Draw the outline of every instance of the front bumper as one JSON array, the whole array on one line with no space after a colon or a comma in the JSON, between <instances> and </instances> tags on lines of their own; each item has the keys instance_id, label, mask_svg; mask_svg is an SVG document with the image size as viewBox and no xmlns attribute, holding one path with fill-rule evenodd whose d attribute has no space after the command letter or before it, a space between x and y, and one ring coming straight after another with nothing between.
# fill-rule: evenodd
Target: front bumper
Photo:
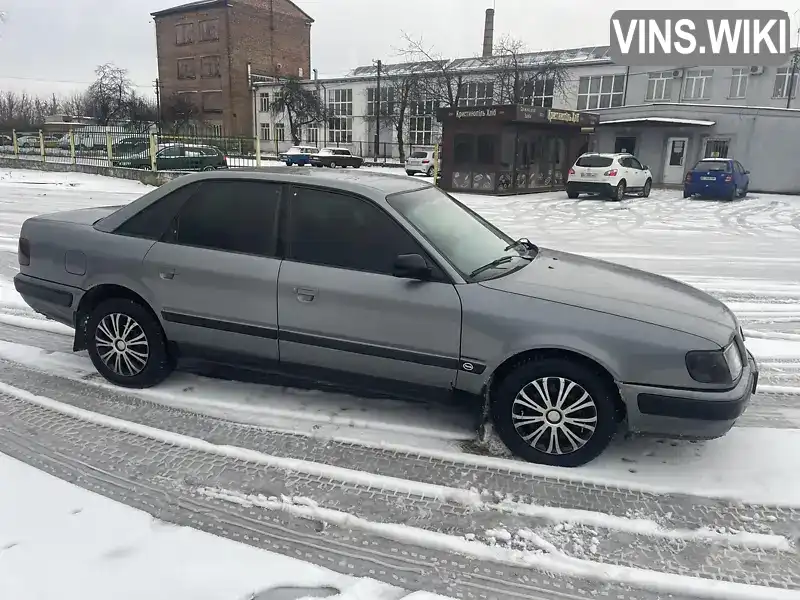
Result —
<instances>
[{"instance_id":1,"label":"front bumper","mask_svg":"<svg viewBox=\"0 0 800 600\"><path fill-rule=\"evenodd\" d=\"M725 435L744 412L757 388L759 375L758 368L754 358L748 352L748 363L735 389L723 392L668 389L637 385L619 384L620 393L627 409L628 428L632 432L658 436L695 439L713 439Z\"/></svg>"}]
</instances>

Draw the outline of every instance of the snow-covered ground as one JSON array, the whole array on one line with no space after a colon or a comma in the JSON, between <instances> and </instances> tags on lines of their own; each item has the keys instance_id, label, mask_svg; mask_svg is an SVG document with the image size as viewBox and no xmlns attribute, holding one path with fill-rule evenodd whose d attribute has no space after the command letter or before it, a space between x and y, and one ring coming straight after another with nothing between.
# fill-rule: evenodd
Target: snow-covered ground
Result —
<instances>
[{"instance_id":1,"label":"snow-covered ground","mask_svg":"<svg viewBox=\"0 0 800 600\"><path fill-rule=\"evenodd\" d=\"M0 598L11 600L105 600L112 597L118 600L140 600L144 598L179 600L245 600L268 590L283 587L328 588L341 592L336 600L396 600L402 597L409 599L404 591L376 581L348 577L299 560L272 553L189 528L170 525L139 511L68 483L0 454L0 478L7 493L0 494ZM275 597L296 600L324 597L310 592L304 595ZM420 593L413 596L414 600L447 600L439 596Z\"/></svg>"},{"instance_id":2,"label":"snow-covered ground","mask_svg":"<svg viewBox=\"0 0 800 600\"><path fill-rule=\"evenodd\" d=\"M274 497L213 484L199 490L204 498L245 508L312 519L391 540L514 568L531 567L592 580L622 582L684 597L726 598L790 598L791 591L743 585L762 582L754 575L716 583L682 576L680 560L711 565L723 548L766 548L780 569L795 552L796 523L767 507L754 512L739 502L800 508L800 287L800 197L755 194L734 203L683 200L678 192L656 190L650 198L613 203L591 199L569 200L561 192L504 198L460 194L459 198L510 233L543 245L620 262L680 279L705 290L729 304L743 321L749 347L762 366L762 386L738 426L723 438L705 443L619 438L601 458L581 469L559 470L474 452L474 415L445 406L306 391L178 373L155 389L125 392L153 407L168 407L221 420L247 424L256 432L290 432L326 443L353 443L363 455L389 449L403 456L446 462L455 474L449 482L425 477L425 473L385 472L390 468L293 457L194 433L178 434L156 418L146 426L132 416L119 391L99 378L85 353L71 353L70 329L33 314L13 288L19 227L30 215L73 208L125 204L151 189L139 183L86 175L0 169L0 361L5 361L7 378L0 377L0 395L86 423L203 454L210 460L238 460L300 476L321 477L346 485L458 505L472 512L462 522L494 526L463 535L426 526L397 525L432 514L427 507L396 521L359 516L340 499L323 506L301 496ZM271 585L336 585L348 594L344 598L397 598L400 591L368 580L357 580L186 529L165 526L149 517L0 457L0 482L14 482L15 495L0 494L0 598L66 598L92 573L104 573L94 586L79 589L89 599L117 588L127 573L153 573L152 578L133 577L122 598L164 595L192 598L240 598ZM609 486L664 495L664 510L645 509L647 500L633 500L631 511L616 512L609 506L580 509L556 497L504 493L508 480L495 485L472 485L477 472L494 472L531 481L542 477L592 496ZM668 544L652 556L677 556L661 578L652 572L661 566L622 561L613 553L642 544L642 536ZM112 416L105 412L79 408L67 388L126 406ZM19 575L39 564L58 564L57 576L29 585ZM545 520L547 527L497 528L498 521ZM684 507L674 492L703 498ZM74 550L64 550L77 535L86 541ZM170 569L176 556L185 556L176 575ZM733 571L740 550L723 566ZM10 364L25 372L12 381ZM671 505L684 515L673 517Z\"/></svg>"}]
</instances>

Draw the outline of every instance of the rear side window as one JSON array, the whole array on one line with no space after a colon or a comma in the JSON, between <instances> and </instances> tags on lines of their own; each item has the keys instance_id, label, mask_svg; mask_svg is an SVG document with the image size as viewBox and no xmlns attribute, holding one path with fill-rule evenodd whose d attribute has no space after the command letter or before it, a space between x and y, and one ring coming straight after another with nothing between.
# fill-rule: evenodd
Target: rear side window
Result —
<instances>
[{"instance_id":1,"label":"rear side window","mask_svg":"<svg viewBox=\"0 0 800 600\"><path fill-rule=\"evenodd\" d=\"M277 213L282 187L275 183L252 181L208 181L198 184L199 189L184 205L177 218L170 236L173 243L216 250L264 256L274 256L275 250Z\"/></svg>"},{"instance_id":2,"label":"rear side window","mask_svg":"<svg viewBox=\"0 0 800 600\"><path fill-rule=\"evenodd\" d=\"M191 196L197 188L197 184L190 184L176 190L154 202L126 221L114 231L118 234L143 238L158 241L168 230L173 220L184 204Z\"/></svg>"},{"instance_id":3,"label":"rear side window","mask_svg":"<svg viewBox=\"0 0 800 600\"><path fill-rule=\"evenodd\" d=\"M423 151L414 151L410 156L410 158L425 158L427 157L427 153Z\"/></svg>"},{"instance_id":4,"label":"rear side window","mask_svg":"<svg viewBox=\"0 0 800 600\"><path fill-rule=\"evenodd\" d=\"M713 171L726 172L726 173L731 171L731 164L726 161L709 161L705 160L697 163L694 170L699 171L706 171L704 172Z\"/></svg>"},{"instance_id":5,"label":"rear side window","mask_svg":"<svg viewBox=\"0 0 800 600\"><path fill-rule=\"evenodd\" d=\"M580 157L576 163L576 166L582 167L599 168L608 167L613 164L613 158L593 155Z\"/></svg>"}]
</instances>

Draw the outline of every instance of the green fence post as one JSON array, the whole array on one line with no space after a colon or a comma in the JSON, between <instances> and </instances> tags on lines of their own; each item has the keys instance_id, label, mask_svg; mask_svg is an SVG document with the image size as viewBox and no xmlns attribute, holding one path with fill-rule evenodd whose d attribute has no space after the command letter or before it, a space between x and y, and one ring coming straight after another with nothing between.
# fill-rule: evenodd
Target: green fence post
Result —
<instances>
[{"instance_id":1,"label":"green fence post","mask_svg":"<svg viewBox=\"0 0 800 600\"><path fill-rule=\"evenodd\" d=\"M261 149L260 139L257 135L254 139L254 143L256 163L257 168L262 166Z\"/></svg>"},{"instance_id":2,"label":"green fence post","mask_svg":"<svg viewBox=\"0 0 800 600\"><path fill-rule=\"evenodd\" d=\"M12 130L13 151L17 159L20 159L18 141L16 130Z\"/></svg>"},{"instance_id":3,"label":"green fence post","mask_svg":"<svg viewBox=\"0 0 800 600\"><path fill-rule=\"evenodd\" d=\"M69 132L70 152L71 162L73 165L77 164L76 154L74 130L70 128Z\"/></svg>"},{"instance_id":4,"label":"green fence post","mask_svg":"<svg viewBox=\"0 0 800 600\"><path fill-rule=\"evenodd\" d=\"M46 154L44 140L43 132L40 128L39 133L39 135L40 151L43 163L44 162L46 162Z\"/></svg>"},{"instance_id":5,"label":"green fence post","mask_svg":"<svg viewBox=\"0 0 800 600\"><path fill-rule=\"evenodd\" d=\"M110 131L106 131L106 145L108 161L109 161L109 166L112 166L113 157L113 153L112 144L113 146L112 137Z\"/></svg>"},{"instance_id":6,"label":"green fence post","mask_svg":"<svg viewBox=\"0 0 800 600\"><path fill-rule=\"evenodd\" d=\"M150 135L150 150L151 170L155 172L157 170L156 153L157 151L156 136L153 132Z\"/></svg>"}]
</instances>

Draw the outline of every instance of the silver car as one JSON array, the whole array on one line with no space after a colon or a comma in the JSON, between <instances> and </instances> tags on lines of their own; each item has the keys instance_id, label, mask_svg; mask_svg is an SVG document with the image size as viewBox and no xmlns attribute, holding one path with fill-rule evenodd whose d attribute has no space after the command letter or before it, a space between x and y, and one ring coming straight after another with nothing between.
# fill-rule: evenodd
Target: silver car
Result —
<instances>
[{"instance_id":1,"label":"silver car","mask_svg":"<svg viewBox=\"0 0 800 600\"><path fill-rule=\"evenodd\" d=\"M276 371L355 389L406 395L458 395L486 402L498 433L514 454L530 461L565 466L584 465L602 452L621 425L634 432L693 438L724 436L744 410L757 384L757 366L746 350L738 322L726 305L683 283L623 266L538 247L526 239L514 240L438 188L418 179L373 173L274 169L194 174L178 178L126 206L75 210L29 218L21 230L16 288L33 310L75 328L74 351L87 349L97 370L112 383L133 388L153 386L165 379L183 357Z\"/></svg>"}]
</instances>

